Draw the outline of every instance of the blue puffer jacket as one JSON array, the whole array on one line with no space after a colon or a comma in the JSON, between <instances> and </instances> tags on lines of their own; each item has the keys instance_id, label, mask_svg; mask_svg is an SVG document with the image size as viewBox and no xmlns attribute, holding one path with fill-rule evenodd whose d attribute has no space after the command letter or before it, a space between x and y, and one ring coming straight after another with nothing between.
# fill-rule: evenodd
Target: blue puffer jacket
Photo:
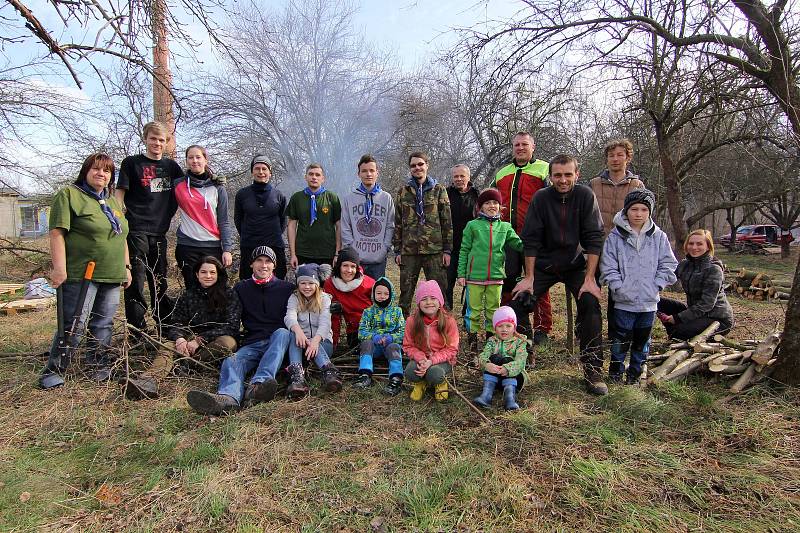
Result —
<instances>
[{"instance_id":1,"label":"blue puffer jacket","mask_svg":"<svg viewBox=\"0 0 800 533\"><path fill-rule=\"evenodd\" d=\"M615 308L632 312L647 312L656 311L659 300L659 292L676 281L675 269L678 263L674 255L667 235L655 225L651 219L647 222L638 236L633 231L626 217L620 211L614 218L614 228L605 242L600 262L601 284L607 284L615 303Z\"/></svg>"}]
</instances>

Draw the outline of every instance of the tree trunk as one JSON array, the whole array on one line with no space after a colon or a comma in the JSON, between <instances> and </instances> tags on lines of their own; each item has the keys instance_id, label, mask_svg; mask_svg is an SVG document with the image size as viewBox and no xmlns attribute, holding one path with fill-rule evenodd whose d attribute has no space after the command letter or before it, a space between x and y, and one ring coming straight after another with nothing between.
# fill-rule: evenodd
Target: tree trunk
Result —
<instances>
[{"instance_id":1,"label":"tree trunk","mask_svg":"<svg viewBox=\"0 0 800 533\"><path fill-rule=\"evenodd\" d=\"M666 193L666 201L668 214L674 232L676 245L674 248L682 254L682 247L687 235L687 229L685 221L685 212L682 200L681 187L672 157L668 140L664 137L663 126L656 122L655 127L658 146L659 158L664 177L664 181Z\"/></svg>"},{"instance_id":2,"label":"tree trunk","mask_svg":"<svg viewBox=\"0 0 800 533\"><path fill-rule=\"evenodd\" d=\"M169 64L169 49L166 20L167 12L166 0L155 0L153 4L152 22L154 39L153 58L154 64L153 101L154 119L165 124L170 134L165 151L171 158L176 159L175 121L173 107L172 84L172 76Z\"/></svg>"},{"instance_id":3,"label":"tree trunk","mask_svg":"<svg viewBox=\"0 0 800 533\"><path fill-rule=\"evenodd\" d=\"M792 385L800 385L800 258L799 258L793 281L792 291L788 303L783 334L777 352L778 359L772 378L780 382Z\"/></svg>"}]
</instances>

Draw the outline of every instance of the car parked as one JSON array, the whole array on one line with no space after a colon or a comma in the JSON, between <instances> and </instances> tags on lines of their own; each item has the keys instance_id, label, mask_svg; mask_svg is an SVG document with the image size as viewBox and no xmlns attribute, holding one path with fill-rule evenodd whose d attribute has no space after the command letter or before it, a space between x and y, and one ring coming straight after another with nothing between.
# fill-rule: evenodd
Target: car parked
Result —
<instances>
[{"instance_id":1,"label":"car parked","mask_svg":"<svg viewBox=\"0 0 800 533\"><path fill-rule=\"evenodd\" d=\"M782 243L781 239L786 239L791 243L794 239L790 233L781 237L781 230L777 225L765 224L760 225L749 225L741 226L737 231L736 240L737 244L743 245L760 246L772 244L778 245ZM731 233L721 236L720 241L724 246L729 246L731 239Z\"/></svg>"}]
</instances>

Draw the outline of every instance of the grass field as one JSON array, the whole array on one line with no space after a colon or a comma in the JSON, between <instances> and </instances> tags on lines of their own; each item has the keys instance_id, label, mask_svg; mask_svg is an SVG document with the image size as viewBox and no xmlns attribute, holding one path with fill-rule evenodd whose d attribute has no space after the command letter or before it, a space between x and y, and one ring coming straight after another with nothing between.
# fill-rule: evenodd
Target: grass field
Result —
<instances>
[{"instance_id":1,"label":"grass field","mask_svg":"<svg viewBox=\"0 0 800 533\"><path fill-rule=\"evenodd\" d=\"M559 286L553 291L556 322L553 343L540 351L529 385L521 394L522 411L509 415L497 409L486 412L492 422L485 424L456 397L441 405L429 398L413 405L405 395L387 399L377 387L360 393L348 386L337 396L314 395L299 402L273 401L222 419L207 419L191 412L183 399L191 387L214 388L215 377L168 380L160 400L136 403L123 400L117 386L96 387L75 376L62 390L43 392L33 388L42 360L27 353L46 350L54 327L53 311L0 318L0 531L487 531L797 531L800 527L800 395L797 390L763 385L731 399L724 383L698 377L645 390L617 385L606 398L593 398L582 391L578 368L564 346L564 290ZM737 338L761 337L783 318L780 305L732 298L739 324L732 335ZM461 367L456 375L458 385L470 398L478 388L479 374ZM796 262L759 257L753 265L790 274ZM732 270L751 258L722 255Z\"/></svg>"}]
</instances>

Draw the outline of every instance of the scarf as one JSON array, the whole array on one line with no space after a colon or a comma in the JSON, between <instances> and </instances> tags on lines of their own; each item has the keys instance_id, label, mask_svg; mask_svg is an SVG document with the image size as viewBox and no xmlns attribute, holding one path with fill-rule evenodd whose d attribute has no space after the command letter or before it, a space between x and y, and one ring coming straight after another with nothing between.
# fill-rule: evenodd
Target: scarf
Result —
<instances>
[{"instance_id":1,"label":"scarf","mask_svg":"<svg viewBox=\"0 0 800 533\"><path fill-rule=\"evenodd\" d=\"M267 278L263 279L257 278L253 273L252 278L252 279L256 285L265 285L269 283L272 279L274 275L271 275Z\"/></svg>"},{"instance_id":2,"label":"scarf","mask_svg":"<svg viewBox=\"0 0 800 533\"><path fill-rule=\"evenodd\" d=\"M108 196L108 190L104 189L101 193L97 193L94 189L92 189L85 181L78 185L81 190L96 200L97 200L101 207L101 209L108 219L115 234L118 235L122 233L122 229L118 218L114 214L112 210L105 201Z\"/></svg>"},{"instance_id":3,"label":"scarf","mask_svg":"<svg viewBox=\"0 0 800 533\"><path fill-rule=\"evenodd\" d=\"M362 182L356 190L356 191L365 195L365 213L366 219L368 223L371 221L371 217L373 209L373 196L381 191L380 185L376 183L371 191L367 190Z\"/></svg>"},{"instance_id":4,"label":"scarf","mask_svg":"<svg viewBox=\"0 0 800 533\"><path fill-rule=\"evenodd\" d=\"M312 192L309 187L306 187L303 192L310 197L311 201L310 213L310 225L313 225L317 218L317 205L316 200L317 196L322 195L326 190L324 186L321 186L316 192Z\"/></svg>"},{"instance_id":5,"label":"scarf","mask_svg":"<svg viewBox=\"0 0 800 533\"><path fill-rule=\"evenodd\" d=\"M272 185L269 183L256 182L254 181L252 185L252 189L254 193L257 204L259 207L263 207L272 189Z\"/></svg>"},{"instance_id":6,"label":"scarf","mask_svg":"<svg viewBox=\"0 0 800 533\"><path fill-rule=\"evenodd\" d=\"M416 179L412 178L413 186L415 187L416 195L415 207L415 211L419 219L421 225L425 224L424 202L423 195L423 184L419 184Z\"/></svg>"},{"instance_id":7,"label":"scarf","mask_svg":"<svg viewBox=\"0 0 800 533\"><path fill-rule=\"evenodd\" d=\"M492 222L500 220L500 215L490 216L485 213L481 211L478 213L478 217L488 221Z\"/></svg>"}]
</instances>

